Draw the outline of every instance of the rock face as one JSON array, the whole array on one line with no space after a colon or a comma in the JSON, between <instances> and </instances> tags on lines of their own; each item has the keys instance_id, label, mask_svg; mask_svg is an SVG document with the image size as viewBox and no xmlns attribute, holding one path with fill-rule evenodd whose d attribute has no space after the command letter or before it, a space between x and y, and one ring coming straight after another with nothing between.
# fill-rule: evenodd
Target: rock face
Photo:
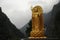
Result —
<instances>
[{"instance_id":1,"label":"rock face","mask_svg":"<svg viewBox=\"0 0 60 40\"><path fill-rule=\"evenodd\" d=\"M60 28L60 3L56 5L55 4L55 9L54 10L55 14L56 14L54 23L55 25L55 29L57 37L60 37L60 30L59 32Z\"/></svg>"},{"instance_id":2,"label":"rock face","mask_svg":"<svg viewBox=\"0 0 60 40\"><path fill-rule=\"evenodd\" d=\"M60 17L59 19L60 15L60 3L58 3L58 4L54 6L52 11L51 12L51 17L46 28L46 35L49 37L58 37L56 38L60 37L60 30L59 32L60 28Z\"/></svg>"},{"instance_id":3,"label":"rock face","mask_svg":"<svg viewBox=\"0 0 60 40\"><path fill-rule=\"evenodd\" d=\"M11 23L9 19L6 15L6 14L3 13L0 7L0 40L19 40L19 39L24 37L24 34L20 32L21 31L17 29L14 24Z\"/></svg>"}]
</instances>

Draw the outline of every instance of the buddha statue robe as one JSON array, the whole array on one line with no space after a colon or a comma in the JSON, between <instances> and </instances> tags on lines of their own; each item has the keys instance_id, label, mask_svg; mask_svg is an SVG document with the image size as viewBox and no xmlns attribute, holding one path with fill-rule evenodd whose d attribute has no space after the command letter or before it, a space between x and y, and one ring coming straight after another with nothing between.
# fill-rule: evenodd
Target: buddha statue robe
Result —
<instances>
[{"instance_id":1,"label":"buddha statue robe","mask_svg":"<svg viewBox=\"0 0 60 40\"><path fill-rule=\"evenodd\" d=\"M43 16L43 11L41 7L39 6L35 6L32 10L32 31L30 33L30 37L43 37L44 35L44 29Z\"/></svg>"}]
</instances>

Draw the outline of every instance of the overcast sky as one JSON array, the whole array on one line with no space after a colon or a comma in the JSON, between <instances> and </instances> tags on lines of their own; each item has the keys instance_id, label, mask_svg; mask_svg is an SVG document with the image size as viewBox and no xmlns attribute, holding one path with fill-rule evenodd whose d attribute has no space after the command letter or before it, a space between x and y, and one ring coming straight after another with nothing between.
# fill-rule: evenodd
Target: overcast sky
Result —
<instances>
[{"instance_id":1,"label":"overcast sky","mask_svg":"<svg viewBox=\"0 0 60 40\"><path fill-rule=\"evenodd\" d=\"M31 7L33 7L37 5L40 5L43 9L43 13L47 13L51 11L54 5L58 3L60 1L58 0L0 0L0 7L2 7L2 11L8 16L13 24L15 24L18 29L19 29L29 22L31 19L32 16L31 13L32 15L31 11Z\"/></svg>"}]
</instances>

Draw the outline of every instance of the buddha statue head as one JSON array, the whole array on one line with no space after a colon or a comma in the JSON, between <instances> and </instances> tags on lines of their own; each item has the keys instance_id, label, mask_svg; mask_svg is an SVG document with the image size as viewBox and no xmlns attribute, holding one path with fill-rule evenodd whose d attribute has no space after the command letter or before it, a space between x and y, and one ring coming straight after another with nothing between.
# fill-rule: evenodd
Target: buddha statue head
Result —
<instances>
[{"instance_id":1,"label":"buddha statue head","mask_svg":"<svg viewBox=\"0 0 60 40\"><path fill-rule=\"evenodd\" d=\"M33 13L38 12L42 13L43 11L41 6L36 6L32 8L32 11Z\"/></svg>"}]
</instances>

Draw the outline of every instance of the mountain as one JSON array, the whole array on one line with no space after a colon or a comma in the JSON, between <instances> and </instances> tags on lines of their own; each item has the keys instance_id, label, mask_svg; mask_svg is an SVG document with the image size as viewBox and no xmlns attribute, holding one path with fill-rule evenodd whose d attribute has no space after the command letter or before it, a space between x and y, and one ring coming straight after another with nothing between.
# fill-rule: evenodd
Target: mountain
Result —
<instances>
[{"instance_id":1,"label":"mountain","mask_svg":"<svg viewBox=\"0 0 60 40\"><path fill-rule=\"evenodd\" d=\"M11 22L7 16L7 15L2 12L1 7L0 8L0 40L21 40L19 39L24 38L24 35L21 31L17 29L15 25L12 23Z\"/></svg>"},{"instance_id":2,"label":"mountain","mask_svg":"<svg viewBox=\"0 0 60 40\"><path fill-rule=\"evenodd\" d=\"M55 5L52 10L50 14L51 14L51 18L49 19L48 17L49 21L48 23L47 21L47 24L48 24L46 28L46 32L45 32L48 37L52 37L59 38L60 36L60 30L59 32L60 28L60 17L59 19L60 15L60 3L59 3ZM49 13L48 12L48 14L49 14ZM46 24L46 23L45 23L45 24Z\"/></svg>"}]
</instances>

